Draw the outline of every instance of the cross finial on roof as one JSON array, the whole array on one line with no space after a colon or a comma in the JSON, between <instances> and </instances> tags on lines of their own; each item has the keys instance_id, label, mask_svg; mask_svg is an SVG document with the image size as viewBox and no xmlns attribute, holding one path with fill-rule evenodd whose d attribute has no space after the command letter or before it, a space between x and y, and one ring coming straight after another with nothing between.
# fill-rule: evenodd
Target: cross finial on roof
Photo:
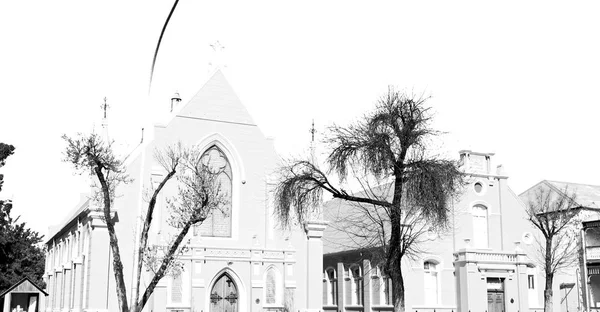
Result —
<instances>
[{"instance_id":1,"label":"cross finial on roof","mask_svg":"<svg viewBox=\"0 0 600 312\"><path fill-rule=\"evenodd\" d=\"M310 130L309 131L311 134L311 142L314 142L314 136L316 132L314 124L314 118L312 121L312 125Z\"/></svg>"},{"instance_id":2,"label":"cross finial on roof","mask_svg":"<svg viewBox=\"0 0 600 312\"><path fill-rule=\"evenodd\" d=\"M209 71L211 71L218 68L219 67L224 68L228 66L225 63L223 55L224 55L224 51L225 47L217 40L209 45L212 50L212 54L211 59L208 64L209 66Z\"/></svg>"},{"instance_id":3,"label":"cross finial on roof","mask_svg":"<svg viewBox=\"0 0 600 312\"><path fill-rule=\"evenodd\" d=\"M101 106L101 107L103 110L104 117L102 118L106 119L107 117L107 109L109 106L107 103L107 99L108 98L104 97L104 102Z\"/></svg>"}]
</instances>

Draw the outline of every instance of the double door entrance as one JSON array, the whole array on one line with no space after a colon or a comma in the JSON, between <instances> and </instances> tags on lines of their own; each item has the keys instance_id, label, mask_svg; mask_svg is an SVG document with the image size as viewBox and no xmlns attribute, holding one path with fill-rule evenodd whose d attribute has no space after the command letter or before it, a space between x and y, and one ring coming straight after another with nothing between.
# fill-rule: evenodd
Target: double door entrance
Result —
<instances>
[{"instance_id":1,"label":"double door entrance","mask_svg":"<svg viewBox=\"0 0 600 312\"><path fill-rule=\"evenodd\" d=\"M210 301L210 312L238 312L238 291L234 281L229 275L225 273L218 278L211 290Z\"/></svg>"},{"instance_id":2,"label":"double door entrance","mask_svg":"<svg viewBox=\"0 0 600 312\"><path fill-rule=\"evenodd\" d=\"M500 278L487 278L487 290L488 312L505 312L504 283L504 279Z\"/></svg>"}]
</instances>

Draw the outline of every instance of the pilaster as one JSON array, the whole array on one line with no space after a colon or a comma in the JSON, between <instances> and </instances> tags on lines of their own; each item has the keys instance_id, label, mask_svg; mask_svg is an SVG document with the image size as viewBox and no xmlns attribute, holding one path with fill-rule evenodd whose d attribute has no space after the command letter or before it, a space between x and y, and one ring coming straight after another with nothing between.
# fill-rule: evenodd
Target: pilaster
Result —
<instances>
[{"instance_id":1,"label":"pilaster","mask_svg":"<svg viewBox=\"0 0 600 312\"><path fill-rule=\"evenodd\" d=\"M307 237L307 281L306 285L307 303L307 311L321 311L323 306L322 297L322 291L323 285L322 281L323 267L323 248L322 237L327 225L327 221L317 220L306 221L304 225Z\"/></svg>"},{"instance_id":2,"label":"pilaster","mask_svg":"<svg viewBox=\"0 0 600 312\"><path fill-rule=\"evenodd\" d=\"M372 273L371 271L372 269L370 260L364 259L362 264L363 270L363 306L364 312L371 312L371 305L372 295L371 295L373 288L372 286L373 280L371 277Z\"/></svg>"},{"instance_id":3,"label":"pilaster","mask_svg":"<svg viewBox=\"0 0 600 312\"><path fill-rule=\"evenodd\" d=\"M344 265L342 262L338 262L337 265L337 289L336 291L338 311L345 311L345 305L346 307L345 298L345 272Z\"/></svg>"}]
</instances>

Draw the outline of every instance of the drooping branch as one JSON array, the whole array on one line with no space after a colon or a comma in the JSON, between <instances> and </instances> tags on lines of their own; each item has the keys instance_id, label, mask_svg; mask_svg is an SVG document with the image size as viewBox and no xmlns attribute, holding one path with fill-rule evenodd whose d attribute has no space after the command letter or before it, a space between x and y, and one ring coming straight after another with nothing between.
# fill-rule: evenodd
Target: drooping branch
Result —
<instances>
[{"instance_id":1,"label":"drooping branch","mask_svg":"<svg viewBox=\"0 0 600 312\"><path fill-rule=\"evenodd\" d=\"M342 189L338 189L331 184L324 173L314 165L307 161L296 161L282 168L282 178L275 190L275 201L276 213L284 225L289 225L291 215L295 214L301 224L310 210L321 201L323 190L329 192L333 197L353 202L377 205L387 207L391 205L389 202L372 198L349 194Z\"/></svg>"}]
</instances>

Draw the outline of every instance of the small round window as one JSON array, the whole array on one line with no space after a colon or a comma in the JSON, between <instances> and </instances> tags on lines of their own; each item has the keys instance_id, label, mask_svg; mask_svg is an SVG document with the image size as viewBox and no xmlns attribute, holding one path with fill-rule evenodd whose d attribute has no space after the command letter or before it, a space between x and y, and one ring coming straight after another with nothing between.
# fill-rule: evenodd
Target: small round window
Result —
<instances>
[{"instance_id":1,"label":"small round window","mask_svg":"<svg viewBox=\"0 0 600 312\"><path fill-rule=\"evenodd\" d=\"M474 189L476 193L481 193L483 189L483 184L480 182L476 182L474 185Z\"/></svg>"}]
</instances>

